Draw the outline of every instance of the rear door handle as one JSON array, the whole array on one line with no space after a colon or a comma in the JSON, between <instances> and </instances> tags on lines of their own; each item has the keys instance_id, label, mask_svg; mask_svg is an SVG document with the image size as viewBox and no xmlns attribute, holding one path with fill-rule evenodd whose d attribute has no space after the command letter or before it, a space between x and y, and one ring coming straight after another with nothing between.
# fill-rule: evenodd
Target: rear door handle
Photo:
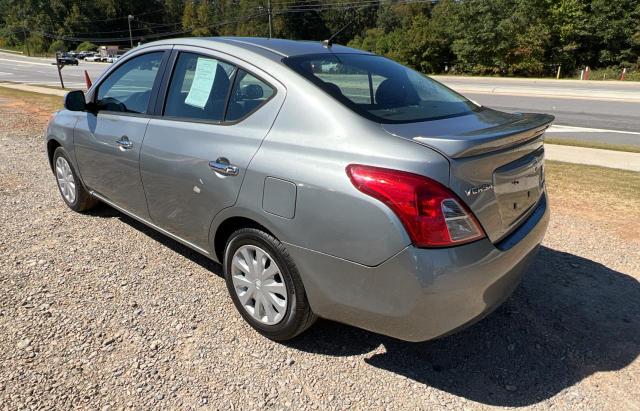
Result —
<instances>
[{"instance_id":1,"label":"rear door handle","mask_svg":"<svg viewBox=\"0 0 640 411\"><path fill-rule=\"evenodd\" d=\"M129 140L127 136L123 136L118 140L116 140L116 144L122 149L129 149L133 147L133 143Z\"/></svg>"},{"instance_id":2,"label":"rear door handle","mask_svg":"<svg viewBox=\"0 0 640 411\"><path fill-rule=\"evenodd\" d=\"M239 167L236 166L229 163L229 160L223 157L217 158L217 160L209 162L209 167L217 173L227 176L237 176L239 173Z\"/></svg>"}]
</instances>

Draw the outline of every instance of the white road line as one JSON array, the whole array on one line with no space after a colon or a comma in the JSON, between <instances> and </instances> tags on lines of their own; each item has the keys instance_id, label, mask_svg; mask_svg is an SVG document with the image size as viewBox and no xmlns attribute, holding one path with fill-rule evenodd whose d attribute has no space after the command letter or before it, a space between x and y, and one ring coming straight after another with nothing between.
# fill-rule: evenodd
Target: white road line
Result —
<instances>
[{"instance_id":1,"label":"white road line","mask_svg":"<svg viewBox=\"0 0 640 411\"><path fill-rule=\"evenodd\" d=\"M604 129L579 127L558 125L552 125L548 130L548 132L559 133L612 133L621 134L640 135L640 132L629 131Z\"/></svg>"},{"instance_id":2,"label":"white road line","mask_svg":"<svg viewBox=\"0 0 640 411\"><path fill-rule=\"evenodd\" d=\"M566 94L571 91L570 89L561 91L565 94L559 94L542 89L530 92L521 89L513 91L504 89L503 90L482 88L449 87L462 94L471 94L494 95L507 96L554 99L583 100L640 103L640 97L638 93L620 92L613 93L607 92L591 91L590 95L578 94Z\"/></svg>"},{"instance_id":3,"label":"white road line","mask_svg":"<svg viewBox=\"0 0 640 411\"><path fill-rule=\"evenodd\" d=\"M29 65L25 64L14 64L4 63L0 61L0 66L7 68L15 69L16 68L23 68L30 67Z\"/></svg>"},{"instance_id":4,"label":"white road line","mask_svg":"<svg viewBox=\"0 0 640 411\"><path fill-rule=\"evenodd\" d=\"M0 72L0 76L14 75L13 74L15 73L4 72Z\"/></svg>"},{"instance_id":5,"label":"white road line","mask_svg":"<svg viewBox=\"0 0 640 411\"><path fill-rule=\"evenodd\" d=\"M0 61L4 61L17 63L31 65L38 65L51 67L53 65L50 63L43 63L33 62L22 60L17 60L0 58Z\"/></svg>"}]
</instances>

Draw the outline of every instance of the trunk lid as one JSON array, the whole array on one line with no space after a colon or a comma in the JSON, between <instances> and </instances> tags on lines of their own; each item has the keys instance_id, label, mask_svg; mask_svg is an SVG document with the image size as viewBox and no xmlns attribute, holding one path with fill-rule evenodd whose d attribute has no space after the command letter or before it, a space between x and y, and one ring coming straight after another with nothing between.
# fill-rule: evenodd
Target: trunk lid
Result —
<instances>
[{"instance_id":1,"label":"trunk lid","mask_svg":"<svg viewBox=\"0 0 640 411\"><path fill-rule=\"evenodd\" d=\"M485 108L465 116L424 122L401 124L382 124L383 128L390 134L427 146L446 156L450 163L450 187L467 205L475 214L491 241L498 242L516 228L533 210L544 191L544 155L543 140L544 132L553 120L553 116L542 114L509 114Z\"/></svg>"}]
</instances>

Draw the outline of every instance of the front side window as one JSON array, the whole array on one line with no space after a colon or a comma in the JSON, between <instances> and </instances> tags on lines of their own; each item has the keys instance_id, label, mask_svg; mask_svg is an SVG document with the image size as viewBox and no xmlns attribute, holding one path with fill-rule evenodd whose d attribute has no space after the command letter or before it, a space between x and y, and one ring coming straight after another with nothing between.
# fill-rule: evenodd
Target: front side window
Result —
<instances>
[{"instance_id":1,"label":"front side window","mask_svg":"<svg viewBox=\"0 0 640 411\"><path fill-rule=\"evenodd\" d=\"M240 70L237 75L231 95L226 117L225 121L235 121L248 115L254 111L272 97L275 91L271 86L243 70Z\"/></svg>"},{"instance_id":2,"label":"front side window","mask_svg":"<svg viewBox=\"0 0 640 411\"><path fill-rule=\"evenodd\" d=\"M117 112L146 114L151 94L162 60L164 52L154 52L132 58L114 71L99 86L96 102L99 110L113 111Z\"/></svg>"},{"instance_id":3,"label":"front side window","mask_svg":"<svg viewBox=\"0 0 640 411\"><path fill-rule=\"evenodd\" d=\"M285 58L283 62L292 69L305 77L344 104L363 116L381 123L404 123L430 120L464 115L479 108L467 99L425 76L391 60L379 56L363 54L328 54L304 55Z\"/></svg>"},{"instance_id":4,"label":"front side window","mask_svg":"<svg viewBox=\"0 0 640 411\"><path fill-rule=\"evenodd\" d=\"M213 58L191 53L180 53L171 80L164 110L164 116L171 117L219 122L223 120L226 103L236 67Z\"/></svg>"}]
</instances>

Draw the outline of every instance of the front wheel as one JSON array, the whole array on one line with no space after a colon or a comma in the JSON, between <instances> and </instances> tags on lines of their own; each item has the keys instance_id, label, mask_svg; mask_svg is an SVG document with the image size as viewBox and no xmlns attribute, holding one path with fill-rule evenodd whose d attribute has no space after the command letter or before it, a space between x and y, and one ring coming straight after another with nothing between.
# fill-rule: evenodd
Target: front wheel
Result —
<instances>
[{"instance_id":1,"label":"front wheel","mask_svg":"<svg viewBox=\"0 0 640 411\"><path fill-rule=\"evenodd\" d=\"M254 228L244 228L233 233L227 243L225 250L224 264L225 280L234 304L244 319L261 334L273 340L280 341L292 339L312 325L316 318L310 308L300 276L293 261L282 244L270 234Z\"/></svg>"},{"instance_id":2,"label":"front wheel","mask_svg":"<svg viewBox=\"0 0 640 411\"><path fill-rule=\"evenodd\" d=\"M59 190L63 199L69 208L75 211L80 212L85 211L95 206L98 201L89 194L80 181L66 153L62 147L58 147L55 151L53 157L53 164L54 172Z\"/></svg>"}]
</instances>

